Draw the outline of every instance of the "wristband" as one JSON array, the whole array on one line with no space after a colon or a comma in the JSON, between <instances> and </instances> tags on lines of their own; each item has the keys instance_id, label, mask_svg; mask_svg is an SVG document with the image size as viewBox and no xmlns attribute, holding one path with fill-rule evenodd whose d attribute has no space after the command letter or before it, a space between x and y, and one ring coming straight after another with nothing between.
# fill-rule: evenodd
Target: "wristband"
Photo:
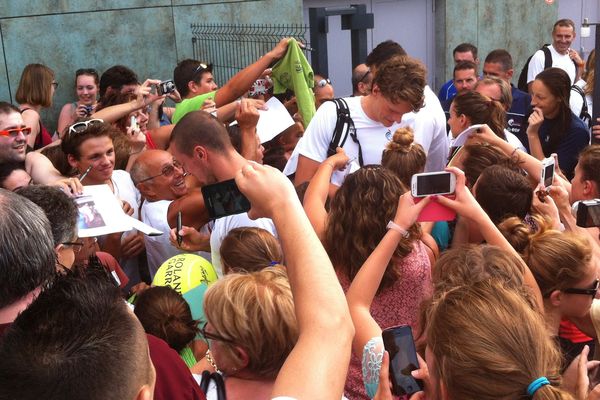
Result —
<instances>
[{"instance_id":1,"label":"wristband","mask_svg":"<svg viewBox=\"0 0 600 400\"><path fill-rule=\"evenodd\" d=\"M403 238L407 238L410 236L410 232L404 229L392 221L389 221L386 227L387 229L391 229L396 231L400 233L401 234Z\"/></svg>"}]
</instances>

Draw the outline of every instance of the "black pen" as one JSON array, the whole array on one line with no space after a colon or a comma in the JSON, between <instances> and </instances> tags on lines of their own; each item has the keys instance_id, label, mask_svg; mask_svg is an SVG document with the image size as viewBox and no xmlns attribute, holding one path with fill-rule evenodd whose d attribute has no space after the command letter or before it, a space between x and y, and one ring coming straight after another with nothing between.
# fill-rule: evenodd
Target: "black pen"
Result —
<instances>
[{"instance_id":1,"label":"black pen","mask_svg":"<svg viewBox=\"0 0 600 400\"><path fill-rule=\"evenodd\" d=\"M178 246L180 246L181 248L182 242L182 238L180 234L180 232L182 228L182 214L180 210L177 214L177 226L176 235Z\"/></svg>"},{"instance_id":2,"label":"black pen","mask_svg":"<svg viewBox=\"0 0 600 400\"><path fill-rule=\"evenodd\" d=\"M82 182L90 171L92 169L93 165L90 165L86 170L79 178L80 182Z\"/></svg>"}]
</instances>

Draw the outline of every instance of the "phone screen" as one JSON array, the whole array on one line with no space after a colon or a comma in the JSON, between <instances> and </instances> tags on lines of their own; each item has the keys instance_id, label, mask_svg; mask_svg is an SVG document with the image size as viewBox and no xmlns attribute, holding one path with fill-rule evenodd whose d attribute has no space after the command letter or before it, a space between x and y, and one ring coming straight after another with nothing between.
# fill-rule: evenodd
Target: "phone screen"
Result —
<instances>
[{"instance_id":1,"label":"phone screen","mask_svg":"<svg viewBox=\"0 0 600 400\"><path fill-rule=\"evenodd\" d=\"M421 390L423 386L421 381L416 379L411 375L411 371L418 369L419 366L411 328L407 325L385 329L382 334L385 350L388 351L390 360L390 372L393 386L392 391L394 395L399 396L407 394L409 395Z\"/></svg>"},{"instance_id":2,"label":"phone screen","mask_svg":"<svg viewBox=\"0 0 600 400\"><path fill-rule=\"evenodd\" d=\"M217 219L226 216L247 212L250 208L250 202L239 190L233 179L210 185L205 185L201 189L208 212L211 219Z\"/></svg>"},{"instance_id":3,"label":"phone screen","mask_svg":"<svg viewBox=\"0 0 600 400\"><path fill-rule=\"evenodd\" d=\"M555 165L556 164L552 163L547 165L544 168L544 187L549 187L552 185L553 181Z\"/></svg>"},{"instance_id":4,"label":"phone screen","mask_svg":"<svg viewBox=\"0 0 600 400\"><path fill-rule=\"evenodd\" d=\"M422 175L417 175L417 196L424 196L438 194L442 194L449 193L450 191L451 173L440 173L442 174Z\"/></svg>"},{"instance_id":5,"label":"phone screen","mask_svg":"<svg viewBox=\"0 0 600 400\"><path fill-rule=\"evenodd\" d=\"M600 203L593 202L595 204L589 204L586 202L581 202L578 207L576 224L581 227L589 228L590 227L600 227Z\"/></svg>"}]
</instances>

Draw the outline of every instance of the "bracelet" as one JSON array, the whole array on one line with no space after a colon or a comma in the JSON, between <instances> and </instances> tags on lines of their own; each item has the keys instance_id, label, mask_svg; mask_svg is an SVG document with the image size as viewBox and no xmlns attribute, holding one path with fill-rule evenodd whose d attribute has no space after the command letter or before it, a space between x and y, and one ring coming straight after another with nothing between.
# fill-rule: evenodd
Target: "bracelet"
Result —
<instances>
[{"instance_id":1,"label":"bracelet","mask_svg":"<svg viewBox=\"0 0 600 400\"><path fill-rule=\"evenodd\" d=\"M401 227L397 224L392 221L389 221L386 227L387 229L391 229L396 231L400 233L401 234L403 238L407 238L410 236L410 232Z\"/></svg>"},{"instance_id":2,"label":"bracelet","mask_svg":"<svg viewBox=\"0 0 600 400\"><path fill-rule=\"evenodd\" d=\"M513 151L511 153L510 158L514 157L516 153L519 149L518 147L515 147Z\"/></svg>"},{"instance_id":3,"label":"bracelet","mask_svg":"<svg viewBox=\"0 0 600 400\"><path fill-rule=\"evenodd\" d=\"M323 162L323 164L328 165L334 170L336 169L334 165L331 163L327 162Z\"/></svg>"}]
</instances>

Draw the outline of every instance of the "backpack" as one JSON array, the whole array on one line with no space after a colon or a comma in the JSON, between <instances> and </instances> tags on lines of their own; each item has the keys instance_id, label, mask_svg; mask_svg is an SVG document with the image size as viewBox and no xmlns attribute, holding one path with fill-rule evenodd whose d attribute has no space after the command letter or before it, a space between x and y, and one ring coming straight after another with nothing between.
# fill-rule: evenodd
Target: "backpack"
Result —
<instances>
[{"instance_id":1,"label":"backpack","mask_svg":"<svg viewBox=\"0 0 600 400\"><path fill-rule=\"evenodd\" d=\"M589 127L587 128L591 128L591 121L592 119L589 113L586 99L584 90L580 87L574 84L573 86L572 84L571 90L576 92L581 96L583 101L582 106L581 113L577 116Z\"/></svg>"},{"instance_id":2,"label":"backpack","mask_svg":"<svg viewBox=\"0 0 600 400\"><path fill-rule=\"evenodd\" d=\"M517 87L524 92L528 93L528 83L527 81L528 69L531 59L535 53L534 52L527 60L524 66L519 75ZM552 67L552 56L549 48L550 44L545 44L538 50L542 50L544 54L544 70ZM573 61L577 72L578 67L574 60Z\"/></svg>"},{"instance_id":3,"label":"backpack","mask_svg":"<svg viewBox=\"0 0 600 400\"><path fill-rule=\"evenodd\" d=\"M337 147L343 147L349 135L354 142L358 145L358 159L360 167L364 167L362 150L360 142L358 140L354 123L350 115L349 109L345 100L341 98L332 100L336 106L337 116L336 123L332 139L328 147L327 154L327 158L335 154Z\"/></svg>"}]
</instances>

